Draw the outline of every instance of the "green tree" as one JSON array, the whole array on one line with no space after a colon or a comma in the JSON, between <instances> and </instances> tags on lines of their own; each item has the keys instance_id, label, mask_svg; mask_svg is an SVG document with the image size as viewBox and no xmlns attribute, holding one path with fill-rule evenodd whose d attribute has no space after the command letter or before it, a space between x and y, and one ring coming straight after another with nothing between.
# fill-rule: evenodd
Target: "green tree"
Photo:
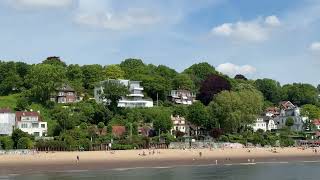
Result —
<instances>
[{"instance_id":1,"label":"green tree","mask_svg":"<svg viewBox=\"0 0 320 180\"><path fill-rule=\"evenodd\" d=\"M83 92L84 90L83 84L83 80L84 76L82 70L80 66L76 64L72 64L68 66L66 70L66 76L71 86L78 92Z\"/></svg>"},{"instance_id":2,"label":"green tree","mask_svg":"<svg viewBox=\"0 0 320 180\"><path fill-rule=\"evenodd\" d=\"M120 63L121 70L122 69L125 73L125 77L126 79L135 80L140 80L136 77L142 74L146 74L148 73L146 65L145 65L141 59L127 59Z\"/></svg>"},{"instance_id":3,"label":"green tree","mask_svg":"<svg viewBox=\"0 0 320 180\"><path fill-rule=\"evenodd\" d=\"M104 127L105 129L105 124L103 122L99 122L97 126L99 130L100 134L101 135L103 131Z\"/></svg>"},{"instance_id":4,"label":"green tree","mask_svg":"<svg viewBox=\"0 0 320 180\"><path fill-rule=\"evenodd\" d=\"M65 78L65 72L63 68L59 66L57 66L46 64L39 64L32 67L30 74L27 75L27 81L31 86L30 90L30 94L33 99L34 100L41 103L44 103L49 100L51 95L56 89L58 87L61 85Z\"/></svg>"},{"instance_id":5,"label":"green tree","mask_svg":"<svg viewBox=\"0 0 320 180\"><path fill-rule=\"evenodd\" d=\"M283 90L285 95L285 98L290 101L294 104L300 106L307 104L311 104L316 105L319 101L318 94L319 94L317 89L313 86L309 84L295 83L291 84L288 84L283 86Z\"/></svg>"},{"instance_id":6,"label":"green tree","mask_svg":"<svg viewBox=\"0 0 320 180\"><path fill-rule=\"evenodd\" d=\"M15 129L12 134L11 137L11 138L13 141L14 142L13 147L16 148L17 148L18 142L21 138L26 137L28 137L29 139L30 135L25 132L23 132L23 131L19 129Z\"/></svg>"},{"instance_id":7,"label":"green tree","mask_svg":"<svg viewBox=\"0 0 320 180\"><path fill-rule=\"evenodd\" d=\"M20 97L17 101L16 107L15 110L20 111L28 110L29 108L29 100L25 97Z\"/></svg>"},{"instance_id":8,"label":"green tree","mask_svg":"<svg viewBox=\"0 0 320 180\"><path fill-rule=\"evenodd\" d=\"M106 79L123 79L125 75L125 73L121 68L119 65L109 65L105 67L105 75Z\"/></svg>"},{"instance_id":9,"label":"green tree","mask_svg":"<svg viewBox=\"0 0 320 180\"><path fill-rule=\"evenodd\" d=\"M92 89L94 89L95 84L100 81L105 80L102 78L106 77L104 75L104 71L102 66L97 64L92 64L94 65L85 65L81 67L83 75L83 79L84 87L86 90L89 90L89 93L92 93Z\"/></svg>"},{"instance_id":10,"label":"green tree","mask_svg":"<svg viewBox=\"0 0 320 180\"><path fill-rule=\"evenodd\" d=\"M247 125L249 125L253 123L257 117L262 111L263 103L263 97L259 91L252 91L245 90L236 92L230 91L224 91L217 95L213 101L209 105L209 109L210 117L218 127L223 129L227 132L233 133L234 132L240 132L241 129L245 129Z\"/></svg>"},{"instance_id":11,"label":"green tree","mask_svg":"<svg viewBox=\"0 0 320 180\"><path fill-rule=\"evenodd\" d=\"M153 120L153 124L154 128L157 132L163 132L165 133L169 132L173 125L171 119L171 113L169 111L163 110L158 109L154 115L155 115Z\"/></svg>"},{"instance_id":12,"label":"green tree","mask_svg":"<svg viewBox=\"0 0 320 180\"><path fill-rule=\"evenodd\" d=\"M33 147L33 143L31 139L28 137L23 137L19 139L17 143L17 149L31 149Z\"/></svg>"},{"instance_id":13,"label":"green tree","mask_svg":"<svg viewBox=\"0 0 320 180\"><path fill-rule=\"evenodd\" d=\"M67 66L66 63L61 60L60 57L54 56L50 56L52 57L49 57L42 62L42 64L47 64L57 66L65 67Z\"/></svg>"},{"instance_id":14,"label":"green tree","mask_svg":"<svg viewBox=\"0 0 320 180\"><path fill-rule=\"evenodd\" d=\"M13 149L14 143L12 139L8 136L2 136L4 137L0 137L0 149L9 150L9 149Z\"/></svg>"},{"instance_id":15,"label":"green tree","mask_svg":"<svg viewBox=\"0 0 320 180\"><path fill-rule=\"evenodd\" d=\"M214 67L208 63L206 62L200 62L202 63L194 64L182 72L188 74L193 81L196 87L200 87L201 82L205 80L208 76L214 74L218 74Z\"/></svg>"},{"instance_id":16,"label":"green tree","mask_svg":"<svg viewBox=\"0 0 320 180\"><path fill-rule=\"evenodd\" d=\"M19 76L19 74L17 71L17 66L15 62L1 62L0 65L0 95L7 95L14 92L18 92L21 90L23 83L23 78Z\"/></svg>"},{"instance_id":17,"label":"green tree","mask_svg":"<svg viewBox=\"0 0 320 180\"><path fill-rule=\"evenodd\" d=\"M190 90L194 90L195 88L194 84L189 75L185 74L181 73L183 74L179 74L174 78L173 82L174 86L173 85L174 89L181 89Z\"/></svg>"},{"instance_id":18,"label":"green tree","mask_svg":"<svg viewBox=\"0 0 320 180\"><path fill-rule=\"evenodd\" d=\"M128 93L128 88L124 85L119 82L110 80L111 81L106 81L104 85L104 89L102 94L101 95L102 98L107 100L108 102L108 108L109 106L111 110L115 110L116 109L118 105L118 101L124 96L126 96L129 92Z\"/></svg>"},{"instance_id":19,"label":"green tree","mask_svg":"<svg viewBox=\"0 0 320 180\"><path fill-rule=\"evenodd\" d=\"M173 113L171 113L175 116L177 116L186 117L188 113L187 107L183 105L176 105L175 107L174 105Z\"/></svg>"},{"instance_id":20,"label":"green tree","mask_svg":"<svg viewBox=\"0 0 320 180\"><path fill-rule=\"evenodd\" d=\"M52 110L50 111L52 119L57 121L59 125L64 131L67 130L73 129L75 125L80 124L75 121L78 121L78 118L74 118L73 114L70 113L69 109L66 109L62 107L58 106L57 106Z\"/></svg>"},{"instance_id":21,"label":"green tree","mask_svg":"<svg viewBox=\"0 0 320 180\"><path fill-rule=\"evenodd\" d=\"M208 112L206 108L201 102L198 101L192 104L193 105L188 106L187 111L188 109L187 120L189 121L193 124L197 126L197 131L199 128L200 127L204 127L208 126L209 119Z\"/></svg>"},{"instance_id":22,"label":"green tree","mask_svg":"<svg viewBox=\"0 0 320 180\"><path fill-rule=\"evenodd\" d=\"M301 109L301 115L308 117L310 117L308 118L312 120L316 119L319 119L320 117L320 108L314 105L310 104L305 104L307 105L303 105Z\"/></svg>"},{"instance_id":23,"label":"green tree","mask_svg":"<svg viewBox=\"0 0 320 180\"><path fill-rule=\"evenodd\" d=\"M294 119L292 117L288 117L286 120L285 124L286 126L291 128L294 124Z\"/></svg>"},{"instance_id":24,"label":"green tree","mask_svg":"<svg viewBox=\"0 0 320 180\"><path fill-rule=\"evenodd\" d=\"M265 100L269 101L275 104L276 104L282 100L283 99L283 95L280 83L274 80L270 79L257 79L254 84L259 91L261 91L264 96Z\"/></svg>"}]
</instances>

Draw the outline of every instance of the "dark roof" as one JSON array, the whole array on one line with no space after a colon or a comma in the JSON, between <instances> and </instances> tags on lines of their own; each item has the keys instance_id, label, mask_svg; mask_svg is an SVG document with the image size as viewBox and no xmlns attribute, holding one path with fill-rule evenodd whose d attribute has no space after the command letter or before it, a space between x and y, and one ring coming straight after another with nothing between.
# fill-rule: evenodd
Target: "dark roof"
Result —
<instances>
[{"instance_id":1,"label":"dark roof","mask_svg":"<svg viewBox=\"0 0 320 180\"><path fill-rule=\"evenodd\" d=\"M73 91L75 91L71 86L67 84L63 84L63 85L56 89L59 91L75 92Z\"/></svg>"},{"instance_id":2,"label":"dark roof","mask_svg":"<svg viewBox=\"0 0 320 180\"><path fill-rule=\"evenodd\" d=\"M30 112L24 111L26 112L22 111L18 111L17 113L16 111L16 119L17 121L21 121L21 117L26 116L34 116L38 117L38 120L41 121L41 118L38 112Z\"/></svg>"},{"instance_id":3,"label":"dark roof","mask_svg":"<svg viewBox=\"0 0 320 180\"><path fill-rule=\"evenodd\" d=\"M12 111L8 108L1 108L0 111L0 113L11 113Z\"/></svg>"}]
</instances>

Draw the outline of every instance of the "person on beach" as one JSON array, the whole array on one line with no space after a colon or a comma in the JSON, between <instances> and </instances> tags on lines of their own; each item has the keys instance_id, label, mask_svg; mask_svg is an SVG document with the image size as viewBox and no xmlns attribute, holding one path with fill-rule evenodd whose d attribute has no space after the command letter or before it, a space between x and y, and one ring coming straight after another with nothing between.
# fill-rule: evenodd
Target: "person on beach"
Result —
<instances>
[{"instance_id":1,"label":"person on beach","mask_svg":"<svg viewBox=\"0 0 320 180\"><path fill-rule=\"evenodd\" d=\"M200 150L199 155L200 159L202 156L202 152Z\"/></svg>"},{"instance_id":2,"label":"person on beach","mask_svg":"<svg viewBox=\"0 0 320 180\"><path fill-rule=\"evenodd\" d=\"M78 160L76 161L78 165L79 161L79 156L78 154L76 158Z\"/></svg>"}]
</instances>

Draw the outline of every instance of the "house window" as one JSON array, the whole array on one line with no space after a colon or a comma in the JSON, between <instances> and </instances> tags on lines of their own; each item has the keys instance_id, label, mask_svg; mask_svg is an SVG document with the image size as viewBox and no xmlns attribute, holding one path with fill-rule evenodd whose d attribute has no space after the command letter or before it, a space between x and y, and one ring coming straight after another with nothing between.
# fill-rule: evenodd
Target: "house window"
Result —
<instances>
[{"instance_id":1,"label":"house window","mask_svg":"<svg viewBox=\"0 0 320 180\"><path fill-rule=\"evenodd\" d=\"M41 124L41 128L45 128L45 124Z\"/></svg>"},{"instance_id":2,"label":"house window","mask_svg":"<svg viewBox=\"0 0 320 180\"><path fill-rule=\"evenodd\" d=\"M59 96L64 96L64 92L59 92Z\"/></svg>"},{"instance_id":3,"label":"house window","mask_svg":"<svg viewBox=\"0 0 320 180\"><path fill-rule=\"evenodd\" d=\"M28 128L28 125L26 123L22 123L24 124L21 124L21 128Z\"/></svg>"},{"instance_id":4,"label":"house window","mask_svg":"<svg viewBox=\"0 0 320 180\"><path fill-rule=\"evenodd\" d=\"M32 128L38 128L39 126L39 124L37 123L32 123Z\"/></svg>"},{"instance_id":5,"label":"house window","mask_svg":"<svg viewBox=\"0 0 320 180\"><path fill-rule=\"evenodd\" d=\"M35 137L39 137L40 135L40 133L39 132L35 132L33 133Z\"/></svg>"},{"instance_id":6,"label":"house window","mask_svg":"<svg viewBox=\"0 0 320 180\"><path fill-rule=\"evenodd\" d=\"M73 95L73 92L68 92L68 95L71 96Z\"/></svg>"}]
</instances>

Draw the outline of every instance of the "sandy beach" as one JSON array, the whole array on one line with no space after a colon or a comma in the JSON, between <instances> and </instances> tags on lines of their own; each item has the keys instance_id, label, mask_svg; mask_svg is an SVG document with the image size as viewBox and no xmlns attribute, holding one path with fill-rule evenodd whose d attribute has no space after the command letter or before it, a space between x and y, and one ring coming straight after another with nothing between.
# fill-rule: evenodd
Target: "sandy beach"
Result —
<instances>
[{"instance_id":1,"label":"sandy beach","mask_svg":"<svg viewBox=\"0 0 320 180\"><path fill-rule=\"evenodd\" d=\"M316 161L320 160L320 154L314 152L314 150L310 148L304 150L296 148L277 148L275 153L271 148L253 148L245 149L193 149L179 150L173 149L149 150L138 150L116 151L111 152L107 151L77 152L41 152L32 154L22 155L15 154L13 155L0 155L0 173L9 173L43 171L83 170L95 170L121 168L146 167L173 166L186 165L216 164L219 165L225 164L242 163L276 162L285 161ZM79 156L79 162L77 162L77 156Z\"/></svg>"}]
</instances>

